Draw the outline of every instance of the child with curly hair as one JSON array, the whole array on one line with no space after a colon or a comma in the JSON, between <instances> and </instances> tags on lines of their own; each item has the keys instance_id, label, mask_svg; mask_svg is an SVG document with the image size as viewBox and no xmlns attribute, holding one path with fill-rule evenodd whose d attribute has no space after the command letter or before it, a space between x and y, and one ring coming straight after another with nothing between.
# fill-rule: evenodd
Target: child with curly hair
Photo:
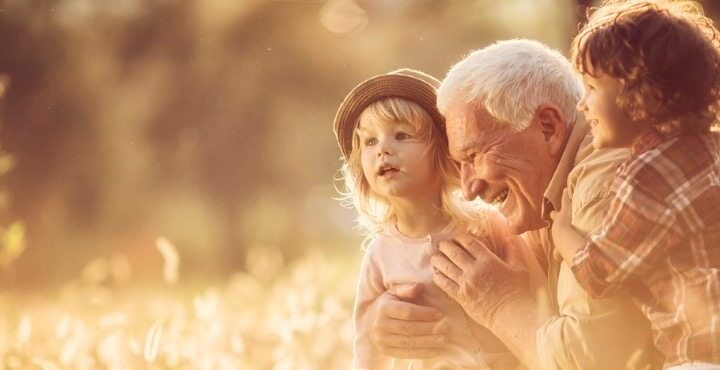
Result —
<instances>
[{"instance_id":1,"label":"child with curly hair","mask_svg":"<svg viewBox=\"0 0 720 370\"><path fill-rule=\"evenodd\" d=\"M560 212L553 212L552 236L559 252L585 290L593 297L606 297L626 288L652 324L654 344L665 355L665 367L676 369L720 369L720 139L710 128L717 122L718 100L720 96L720 54L717 47L718 31L696 3L689 1L645 0L606 3L591 15L588 22L573 41L572 62L582 75L585 93L578 106L592 127L595 148L626 147L631 148L631 158L619 167L611 190L614 198L600 228L583 239L573 228L571 194L564 194Z\"/></svg>"}]
</instances>

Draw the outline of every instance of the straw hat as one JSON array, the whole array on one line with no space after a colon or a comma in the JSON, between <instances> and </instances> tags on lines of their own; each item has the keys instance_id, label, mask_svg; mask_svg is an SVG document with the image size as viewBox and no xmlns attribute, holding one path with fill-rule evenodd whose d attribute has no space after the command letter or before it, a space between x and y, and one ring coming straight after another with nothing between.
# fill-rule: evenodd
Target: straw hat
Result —
<instances>
[{"instance_id":1,"label":"straw hat","mask_svg":"<svg viewBox=\"0 0 720 370\"><path fill-rule=\"evenodd\" d=\"M344 158L348 160L352 147L352 137L361 113L367 106L380 99L394 97L405 98L418 104L428 112L440 130L444 135L444 119L437 109L436 104L436 95L440 82L435 78L422 72L410 69L402 69L373 77L356 86L345 98L338 109L334 122L334 131Z\"/></svg>"}]
</instances>

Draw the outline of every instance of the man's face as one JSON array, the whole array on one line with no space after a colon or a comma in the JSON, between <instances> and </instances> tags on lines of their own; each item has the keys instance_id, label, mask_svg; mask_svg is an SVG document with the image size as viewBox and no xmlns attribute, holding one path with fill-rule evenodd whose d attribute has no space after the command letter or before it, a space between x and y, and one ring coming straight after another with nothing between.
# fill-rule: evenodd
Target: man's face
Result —
<instances>
[{"instance_id":1,"label":"man's face","mask_svg":"<svg viewBox=\"0 0 720 370\"><path fill-rule=\"evenodd\" d=\"M446 123L450 152L453 159L460 164L463 195L467 201L479 197L484 201L497 207L507 220L508 228L515 234L544 227L541 215L541 208L544 192L554 172L557 162L548 151L547 138L537 116L532 119L529 127L520 132L515 132L507 125L496 120L484 109L461 103L452 108L446 116Z\"/></svg>"}]
</instances>

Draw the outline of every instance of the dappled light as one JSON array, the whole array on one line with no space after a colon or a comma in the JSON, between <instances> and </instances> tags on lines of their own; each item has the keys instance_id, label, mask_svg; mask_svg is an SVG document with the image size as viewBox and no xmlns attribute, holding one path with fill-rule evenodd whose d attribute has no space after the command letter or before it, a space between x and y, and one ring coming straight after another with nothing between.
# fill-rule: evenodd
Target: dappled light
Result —
<instances>
[{"instance_id":1,"label":"dappled light","mask_svg":"<svg viewBox=\"0 0 720 370\"><path fill-rule=\"evenodd\" d=\"M33 1L9 0L0 3L0 212L0 369L346 369L352 367L353 307L364 238L358 233L355 210L343 208L338 200L340 152L331 127L335 113L343 98L356 84L372 76L405 67L418 69L442 79L450 66L471 51L505 38L534 38L566 54L582 18L578 0L371 1L349 0L187 0L67 0ZM538 291L539 307L550 307L546 293ZM706 0L709 15L716 16L720 6Z\"/></svg>"}]
</instances>

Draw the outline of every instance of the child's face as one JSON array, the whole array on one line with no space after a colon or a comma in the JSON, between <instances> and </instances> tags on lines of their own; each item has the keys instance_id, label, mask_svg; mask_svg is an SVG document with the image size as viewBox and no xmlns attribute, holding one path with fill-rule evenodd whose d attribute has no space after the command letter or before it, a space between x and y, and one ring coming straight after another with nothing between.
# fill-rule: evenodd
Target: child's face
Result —
<instances>
[{"instance_id":1,"label":"child's face","mask_svg":"<svg viewBox=\"0 0 720 370\"><path fill-rule=\"evenodd\" d=\"M439 175L433 172L432 158L429 144L423 139L417 137L415 128L407 122L389 122L378 119L365 111L360 118L357 131L360 143L361 157L361 162L363 173L371 188L377 194L390 200L394 198L399 199L427 200L439 196L440 182Z\"/></svg>"},{"instance_id":2,"label":"child's face","mask_svg":"<svg viewBox=\"0 0 720 370\"><path fill-rule=\"evenodd\" d=\"M622 90L622 84L620 80L598 71L594 77L589 74L583 74L584 95L577 105L577 109L585 115L586 121L590 124L593 135L593 144L595 148L618 147L626 147L631 146L637 137L638 125L631 121L629 117L616 103L618 97Z\"/></svg>"}]
</instances>

